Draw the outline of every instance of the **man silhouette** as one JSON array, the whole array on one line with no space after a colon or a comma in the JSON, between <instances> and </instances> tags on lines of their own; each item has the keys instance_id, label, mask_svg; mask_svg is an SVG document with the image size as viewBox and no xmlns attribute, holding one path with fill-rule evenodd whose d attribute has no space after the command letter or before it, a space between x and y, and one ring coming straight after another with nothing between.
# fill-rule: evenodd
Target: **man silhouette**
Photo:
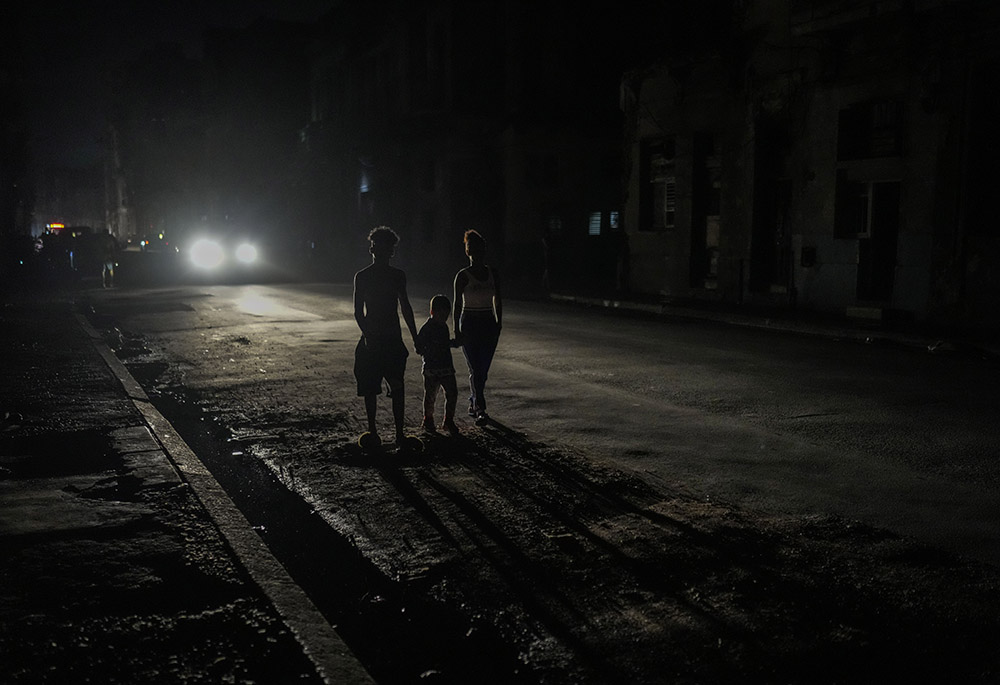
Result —
<instances>
[{"instance_id":1,"label":"man silhouette","mask_svg":"<svg viewBox=\"0 0 1000 685\"><path fill-rule=\"evenodd\" d=\"M385 225L372 230L369 236L372 264L354 275L354 311L362 336L356 348L354 369L359 395L364 397L370 444L380 444L376 423L377 398L380 392L383 378L388 385L394 419L397 447L404 447L404 374L408 351L403 342L399 318L400 311L416 346L417 331L413 311L407 295L405 272L389 265L398 241L398 235Z\"/></svg>"}]
</instances>

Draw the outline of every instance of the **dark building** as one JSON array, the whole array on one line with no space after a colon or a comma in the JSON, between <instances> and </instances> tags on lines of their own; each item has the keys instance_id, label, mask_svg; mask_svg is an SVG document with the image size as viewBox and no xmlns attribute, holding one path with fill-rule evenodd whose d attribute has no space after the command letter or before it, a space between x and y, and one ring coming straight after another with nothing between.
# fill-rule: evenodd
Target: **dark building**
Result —
<instances>
[{"instance_id":1,"label":"dark building","mask_svg":"<svg viewBox=\"0 0 1000 685\"><path fill-rule=\"evenodd\" d=\"M653 295L802 308L875 318L890 317L994 327L1000 322L996 301L1000 291L997 215L989 210L996 178L1000 9L996 3L973 0L860 1L856 0L770 0L730 3L715 27L727 40L672 53L623 77L623 106L626 116L627 181L624 222L630 243L630 287Z\"/></svg>"},{"instance_id":2,"label":"dark building","mask_svg":"<svg viewBox=\"0 0 1000 685\"><path fill-rule=\"evenodd\" d=\"M135 60L110 67L106 75L108 128L105 139L104 187L101 195L105 202L101 225L109 230L122 242L150 239L161 234L171 238L183 232L203 216L204 192L203 150L205 138L199 63L185 56L180 46L167 44L154 47Z\"/></svg>"},{"instance_id":3,"label":"dark building","mask_svg":"<svg viewBox=\"0 0 1000 685\"><path fill-rule=\"evenodd\" d=\"M186 56L178 45L160 45L109 72L109 130L106 141L106 172L107 222L117 236L157 240L161 234L176 243L203 230L236 229L262 235L290 235L300 225L294 189L304 170L296 167L300 131L308 117L308 67L305 57L307 28L300 24L262 19L244 29L209 29L205 34L204 58L197 60Z\"/></svg>"},{"instance_id":4,"label":"dark building","mask_svg":"<svg viewBox=\"0 0 1000 685\"><path fill-rule=\"evenodd\" d=\"M40 170L33 182L35 190L33 234L38 235L44 233L48 224L57 223L70 227L86 226L93 230L104 230L105 211L101 169L97 167L59 167L49 166Z\"/></svg>"},{"instance_id":5,"label":"dark building","mask_svg":"<svg viewBox=\"0 0 1000 685\"><path fill-rule=\"evenodd\" d=\"M105 226L108 232L123 246L138 239L138 232L135 220L134 199L130 191L127 174L123 161L119 140L119 131L113 124L109 124L106 132L104 162L104 186Z\"/></svg>"},{"instance_id":6,"label":"dark building","mask_svg":"<svg viewBox=\"0 0 1000 685\"><path fill-rule=\"evenodd\" d=\"M332 242L346 247L347 263L356 266L368 229L385 222L404 234L398 259L413 273L426 278L447 279L463 260L461 235L469 227L482 231L489 241L492 261L503 264L507 282L524 292L540 288L543 265L542 238L548 234L556 244L554 272L564 286L590 287L603 280L612 284L621 232L618 223L621 198L621 114L618 108L618 81L637 41L621 29L628 23L626 13L606 3L447 1L424 2L344 2L324 18L317 37L312 70L312 115L302 140L317 180L328 189L321 217Z\"/></svg>"},{"instance_id":7,"label":"dark building","mask_svg":"<svg viewBox=\"0 0 1000 685\"><path fill-rule=\"evenodd\" d=\"M229 225L264 233L321 269L311 272L346 279L365 257L365 236L374 225L389 224L403 234L398 259L416 278L437 283L448 278L464 260L460 236L471 227L483 231L512 291L540 291L548 239L550 285L563 290L614 288L622 253L622 113L619 107L621 73L669 36L654 27L677 18L665 11L652 22L645 7L606 2L447 0L361 2L344 0L312 27L264 19L243 30L208 30L202 61L189 60L175 47L161 46L121 68L114 77L107 169L108 223L123 233L177 238L199 226L215 230Z\"/></svg>"},{"instance_id":8,"label":"dark building","mask_svg":"<svg viewBox=\"0 0 1000 685\"><path fill-rule=\"evenodd\" d=\"M30 238L30 218L34 199L29 166L28 117L24 104L25 94L25 67L26 54L17 21L7 20L0 29L0 282L16 272L32 250Z\"/></svg>"},{"instance_id":9,"label":"dark building","mask_svg":"<svg viewBox=\"0 0 1000 685\"><path fill-rule=\"evenodd\" d=\"M205 33L205 52L202 67L202 88L204 143L202 151L203 191L201 221L214 229L228 225L265 237L279 237L282 243L294 243L303 231L302 206L308 200L299 193L307 172L298 153L301 131L309 117L309 101L307 52L309 28L303 24L261 18L245 29L211 29Z\"/></svg>"}]
</instances>

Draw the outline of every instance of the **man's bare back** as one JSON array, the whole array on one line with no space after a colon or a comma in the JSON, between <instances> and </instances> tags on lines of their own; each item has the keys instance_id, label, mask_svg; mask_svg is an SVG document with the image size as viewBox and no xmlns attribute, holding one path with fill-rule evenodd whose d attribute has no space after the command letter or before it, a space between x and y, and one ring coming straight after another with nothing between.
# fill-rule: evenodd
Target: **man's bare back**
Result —
<instances>
[{"instance_id":1,"label":"man's bare back","mask_svg":"<svg viewBox=\"0 0 1000 685\"><path fill-rule=\"evenodd\" d=\"M401 330L399 320L399 304L404 303L404 310L409 304L406 292L406 279L403 271L385 264L374 263L355 274L355 316L365 337L382 338L401 338Z\"/></svg>"}]
</instances>

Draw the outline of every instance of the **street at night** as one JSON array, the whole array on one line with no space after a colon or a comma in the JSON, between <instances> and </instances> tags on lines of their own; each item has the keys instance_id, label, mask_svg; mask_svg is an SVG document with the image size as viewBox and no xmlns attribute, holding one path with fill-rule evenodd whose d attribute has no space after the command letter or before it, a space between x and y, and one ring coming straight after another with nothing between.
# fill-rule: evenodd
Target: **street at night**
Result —
<instances>
[{"instance_id":1,"label":"street at night","mask_svg":"<svg viewBox=\"0 0 1000 685\"><path fill-rule=\"evenodd\" d=\"M994 0L593 0L179 0L169 3L31 1L0 9L0 475L0 685L381 683L851 685L858 683L1000 683L1000 225L993 198L1000 183L1000 4Z\"/></svg>"},{"instance_id":2,"label":"street at night","mask_svg":"<svg viewBox=\"0 0 1000 685\"><path fill-rule=\"evenodd\" d=\"M425 436L425 453L366 455L354 444L365 423L350 369L357 334L347 285L244 285L91 293L84 301L152 399L218 476L266 540L282 513L267 510L271 487L292 490L377 579L345 584L349 593L319 606L362 641L352 646L377 678L406 679L434 670L446 679L477 661L457 645L483 650L506 677L545 682L605 681L622 672L633 682L813 680L821 663L829 682L851 682L867 673L964 672L971 679L991 672L995 651L984 640L998 628L986 608L995 606L994 566L999 558L994 442L998 366L984 354L932 353L925 348L770 332L727 325L534 302L512 302L492 376L494 425L480 428L461 418L462 437ZM390 621L382 601L412 612L421 631L466 625L467 635L447 649L386 650L369 621ZM293 540L296 523L270 538L290 570L317 532ZM941 638L947 626L983 646L977 662L945 655L956 645ZM407 376L407 423L418 435L421 389L413 358ZM303 588L320 594L330 568L298 562ZM410 295L419 308L433 290L417 286Z\"/></svg>"}]
</instances>

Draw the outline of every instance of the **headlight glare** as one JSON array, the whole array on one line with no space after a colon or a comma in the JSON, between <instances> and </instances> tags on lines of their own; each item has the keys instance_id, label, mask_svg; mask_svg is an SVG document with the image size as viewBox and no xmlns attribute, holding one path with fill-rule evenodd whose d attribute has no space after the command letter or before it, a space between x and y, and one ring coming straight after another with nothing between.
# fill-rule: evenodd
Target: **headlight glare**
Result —
<instances>
[{"instance_id":1,"label":"headlight glare","mask_svg":"<svg viewBox=\"0 0 1000 685\"><path fill-rule=\"evenodd\" d=\"M237 259L242 263L247 264L253 263L257 260L258 254L257 248L253 245L249 243L242 243L236 248L235 255Z\"/></svg>"},{"instance_id":2,"label":"headlight glare","mask_svg":"<svg viewBox=\"0 0 1000 685\"><path fill-rule=\"evenodd\" d=\"M218 242L208 239L200 239L191 246L190 256L193 264L201 268L208 269L212 269L221 265L224 259L224 255L222 247Z\"/></svg>"}]
</instances>

